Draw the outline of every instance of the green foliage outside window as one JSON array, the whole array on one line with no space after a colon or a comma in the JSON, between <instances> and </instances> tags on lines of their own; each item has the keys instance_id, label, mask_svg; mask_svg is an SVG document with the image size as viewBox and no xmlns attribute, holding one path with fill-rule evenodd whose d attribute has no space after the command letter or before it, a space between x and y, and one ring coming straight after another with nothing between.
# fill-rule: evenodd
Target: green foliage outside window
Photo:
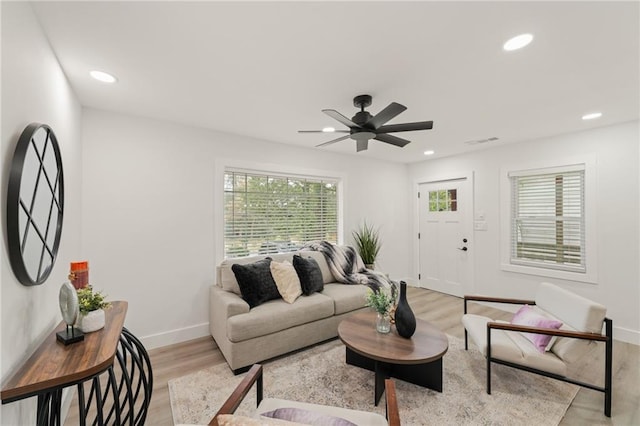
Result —
<instances>
[{"instance_id":1,"label":"green foliage outside window","mask_svg":"<svg viewBox=\"0 0 640 426\"><path fill-rule=\"evenodd\" d=\"M338 211L337 198L337 182L321 179L265 175L255 173L229 172L224 175L224 233L225 257L235 257L295 250L307 242L319 240L337 242Z\"/></svg>"}]
</instances>

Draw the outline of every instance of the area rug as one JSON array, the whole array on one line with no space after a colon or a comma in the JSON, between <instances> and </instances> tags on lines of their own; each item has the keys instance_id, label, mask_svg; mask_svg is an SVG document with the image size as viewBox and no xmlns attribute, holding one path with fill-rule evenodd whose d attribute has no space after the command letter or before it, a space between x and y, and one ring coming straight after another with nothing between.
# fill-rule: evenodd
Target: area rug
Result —
<instances>
[{"instance_id":1,"label":"area rug","mask_svg":"<svg viewBox=\"0 0 640 426\"><path fill-rule=\"evenodd\" d=\"M474 346L465 351L463 341L449 335L449 349L443 359L443 392L441 393L398 380L396 386L402 425L553 425L559 423L578 391L577 386L539 376L499 365L492 366L492 395L486 394L486 361ZM378 407L373 406L374 376L372 372L345 364L345 346L337 339L294 354L264 363L264 397L273 397L376 412L384 415L384 398ZM174 424L207 424L245 374L235 376L225 363L168 382ZM251 390L236 413L251 415L255 409L255 389Z\"/></svg>"}]
</instances>

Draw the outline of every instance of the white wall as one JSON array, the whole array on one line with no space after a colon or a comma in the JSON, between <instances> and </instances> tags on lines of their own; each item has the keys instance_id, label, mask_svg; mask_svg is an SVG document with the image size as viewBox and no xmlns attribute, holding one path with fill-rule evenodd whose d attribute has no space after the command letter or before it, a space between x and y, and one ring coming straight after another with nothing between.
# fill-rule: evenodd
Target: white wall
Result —
<instances>
[{"instance_id":1,"label":"white wall","mask_svg":"<svg viewBox=\"0 0 640 426\"><path fill-rule=\"evenodd\" d=\"M364 159L355 155L339 155L318 149L305 149L201 129L85 108L83 112L83 247L86 258L90 263L90 280L95 288L104 290L111 300L127 300L129 304L126 326L142 339L148 348L208 335L208 288L214 283L216 262L223 258L217 243L220 236L214 221L216 212L222 212L222 205L214 205L214 200L221 197L222 185L216 186L215 171L227 161L265 164L285 171L310 169L341 173L345 179L344 229L346 242L351 243L351 232L363 219L380 226L384 243L378 265L394 277L404 277L409 271L409 247L407 243L410 213L406 208L408 203L407 166Z\"/></svg>"},{"instance_id":2,"label":"white wall","mask_svg":"<svg viewBox=\"0 0 640 426\"><path fill-rule=\"evenodd\" d=\"M3 382L23 362L62 319L58 305L58 294L60 286L67 278L69 263L81 254L80 246L81 206L81 149L80 144L81 108L62 71L28 3L19 2L2 2L1 40L2 46L2 105L1 146L2 182L1 186L3 243L0 248L1 304L1 374ZM63 163L65 186L65 206L63 228L60 248L55 266L48 280L43 285L26 287L18 282L12 272L7 253L6 226L6 195L10 165L17 140L24 129L31 122L46 123L52 127L60 145ZM26 402L16 402L2 406L0 425L35 424L35 398L31 398Z\"/></svg>"},{"instance_id":3,"label":"white wall","mask_svg":"<svg viewBox=\"0 0 640 426\"><path fill-rule=\"evenodd\" d=\"M485 211L488 231L475 231L473 237L475 264L475 283L474 293L508 297L533 298L537 284L543 280L555 283L604 304L608 309L608 316L614 320L614 338L640 344L640 275L638 269L640 256L639 161L639 140L638 121L582 132L492 148L454 157L426 161L409 167L410 181L415 182L426 176L446 175L453 171L474 171L474 212ZM543 162L561 158L575 157L577 155L592 155L596 158L597 189L596 194L597 214L596 241L598 253L598 284L560 280L504 271L500 267L500 170L528 162ZM417 253L412 259L412 271L417 265Z\"/></svg>"}]
</instances>

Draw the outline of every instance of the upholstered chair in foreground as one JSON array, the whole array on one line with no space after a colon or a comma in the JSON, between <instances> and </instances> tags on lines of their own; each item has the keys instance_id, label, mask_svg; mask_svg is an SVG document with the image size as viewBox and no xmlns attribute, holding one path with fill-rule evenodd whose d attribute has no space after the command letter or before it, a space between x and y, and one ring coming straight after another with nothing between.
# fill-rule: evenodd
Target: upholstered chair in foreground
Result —
<instances>
[{"instance_id":1,"label":"upholstered chair in foreground","mask_svg":"<svg viewBox=\"0 0 640 426\"><path fill-rule=\"evenodd\" d=\"M496 363L571 383L604 393L604 412L607 417L611 417L612 391L612 352L613 348L612 329L612 320L605 317L607 311L604 306L550 283L541 283L534 300L509 299L480 296L464 296L464 314L462 320L465 330L465 349L468 349L468 339L469 335L487 360L487 393L491 394L491 364ZM568 377L569 368L579 368L581 359L596 342L605 342L604 387L582 382ZM488 317L467 313L468 301L516 304L524 305L515 315L511 322L495 321Z\"/></svg>"},{"instance_id":2,"label":"upholstered chair in foreground","mask_svg":"<svg viewBox=\"0 0 640 426\"><path fill-rule=\"evenodd\" d=\"M385 380L385 393L387 412L386 418L376 413L367 412L349 409L270 398L263 399L263 367L259 364L254 364L240 384L236 388L211 421L210 425L218 426L247 425L280 425L303 424L307 421L319 421L323 424L352 424L372 426L400 426L400 421L394 382L389 379ZM234 415L233 414L255 383L256 387L257 408L253 418Z\"/></svg>"}]
</instances>

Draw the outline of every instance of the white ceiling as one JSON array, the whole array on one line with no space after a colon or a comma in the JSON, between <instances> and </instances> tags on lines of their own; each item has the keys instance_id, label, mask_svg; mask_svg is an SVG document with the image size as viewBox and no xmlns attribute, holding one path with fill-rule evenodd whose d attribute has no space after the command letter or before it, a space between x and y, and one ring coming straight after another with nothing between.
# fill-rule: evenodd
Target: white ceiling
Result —
<instances>
[{"instance_id":1,"label":"white ceiling","mask_svg":"<svg viewBox=\"0 0 640 426\"><path fill-rule=\"evenodd\" d=\"M372 140L368 151L355 154L355 141L347 140L319 149L407 163L426 160L423 151L433 149L436 158L472 150L639 119L640 36L639 2L267 2L34 2L34 9L82 105L161 119L309 148L340 135L296 133L301 129L320 129L325 126L343 127L320 111L333 108L350 118L356 111L351 98L362 93L373 95L373 105L367 109L374 114L394 100L409 108L389 123L434 120L434 130L397 134L413 141L403 149ZM501 46L508 38L526 32L534 33L534 43L519 51L505 53ZM110 86L92 80L87 73L94 68L116 74L119 83ZM472 146L464 142L498 136L500 141ZM583 114L601 110L602 118L588 122L580 119Z\"/></svg>"}]
</instances>

